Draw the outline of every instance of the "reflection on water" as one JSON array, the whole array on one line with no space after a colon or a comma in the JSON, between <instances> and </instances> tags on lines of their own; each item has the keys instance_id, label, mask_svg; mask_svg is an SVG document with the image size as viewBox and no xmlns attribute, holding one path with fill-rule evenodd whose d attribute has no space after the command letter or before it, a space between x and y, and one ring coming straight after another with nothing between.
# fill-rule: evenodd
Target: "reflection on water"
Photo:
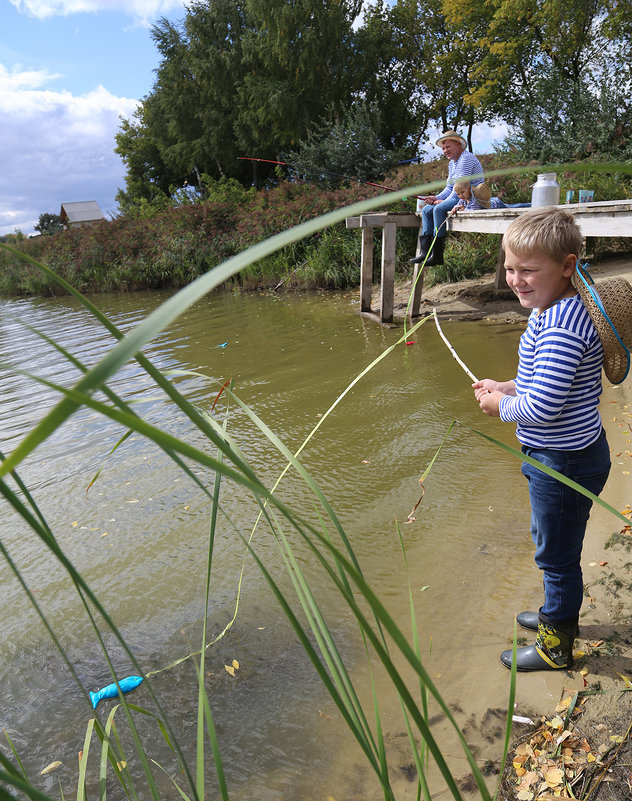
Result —
<instances>
[{"instance_id":1,"label":"reflection on water","mask_svg":"<svg viewBox=\"0 0 632 801\"><path fill-rule=\"evenodd\" d=\"M425 496L412 524L402 525L422 643L441 689L461 704L493 653L496 688L483 704L506 702L506 677L494 662L529 581L536 601L539 587L526 536L527 500L517 460L483 442L466 427L471 424L513 445L512 429L480 415L466 377L428 323L414 334L415 344L398 348L361 380L326 421L300 457L334 507L372 584L406 631L408 627L408 589L394 520L404 521L420 494L419 477L439 447L452 419L460 420L425 483ZM59 544L98 595L146 671L159 668L199 647L209 526L209 500L159 449L134 435L109 454L125 430L87 409L79 410L19 468ZM179 371L172 379L187 398L209 412L221 384L232 378L236 393L295 451L347 384L402 334L359 317L354 297L216 294L198 303L143 350L160 369ZM369 774L354 746L340 749L345 735L337 714L252 561L247 562L238 617L227 635L208 651L207 679L232 796L241 799L352 797L353 776ZM70 788L90 709L5 562L0 568L0 728L7 728L32 776L55 758L65 762L57 775ZM55 390L32 380L28 373L68 387L82 374L32 328L53 339L86 367L94 366L114 341L73 299L8 301L0 303L0 361L20 368L3 370L0 392L1 450L8 454L59 399ZM110 680L83 608L65 571L5 505L0 510L2 541L63 644L85 686L93 690ZM244 491L223 483L210 606L211 636L219 634L232 617L245 542L259 510ZM470 322L443 324L444 332L475 375L505 378L513 376L519 327ZM132 361L108 385L144 418L212 453L212 449ZM195 674L190 662L155 676L154 686L193 765L196 704ZM286 463L243 412L231 403L227 428L264 482L271 487ZM163 293L97 297L99 306L125 333L167 298ZM346 658L362 683L367 667L351 621L330 589L320 599ZM255 536L256 550L281 585L289 587L275 543L262 527ZM298 510L314 515L302 484L290 473L278 494ZM139 726L153 733L151 756L171 770L174 759L147 720ZM117 669L129 669L127 658L103 627ZM233 678L223 668L236 657L241 667ZM143 687L133 697L138 704L152 706ZM57 779L42 776L42 788L52 791ZM196 468L196 474L210 488L212 475ZM157 777L165 796L172 795L172 786ZM297 544L310 574L306 548ZM345 766L331 760L344 752Z\"/></svg>"}]
</instances>

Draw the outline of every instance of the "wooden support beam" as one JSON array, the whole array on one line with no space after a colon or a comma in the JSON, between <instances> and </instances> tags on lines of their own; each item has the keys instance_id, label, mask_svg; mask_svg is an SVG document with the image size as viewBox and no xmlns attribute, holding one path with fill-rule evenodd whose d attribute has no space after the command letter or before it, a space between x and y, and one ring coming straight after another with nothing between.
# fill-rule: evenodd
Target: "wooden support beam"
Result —
<instances>
[{"instance_id":1,"label":"wooden support beam","mask_svg":"<svg viewBox=\"0 0 632 801\"><path fill-rule=\"evenodd\" d=\"M506 273L504 267L504 249L502 245L502 238L501 240L498 252L496 273L494 285L496 290L508 288L508 285L506 281Z\"/></svg>"},{"instance_id":2,"label":"wooden support beam","mask_svg":"<svg viewBox=\"0 0 632 801\"><path fill-rule=\"evenodd\" d=\"M424 271L421 264L415 264L412 281L414 289L412 302L410 306L409 315L411 317L415 317L419 315L423 285L424 275ZM420 255L420 249L419 238L418 238L415 253L416 257ZM419 226L419 237L421 237L422 225Z\"/></svg>"},{"instance_id":3,"label":"wooden support beam","mask_svg":"<svg viewBox=\"0 0 632 801\"><path fill-rule=\"evenodd\" d=\"M382 250L381 287L380 291L381 303L380 317L383 323L391 323L393 320L394 302L394 283L395 267L396 245L396 234L397 226L396 222L385 221L383 228Z\"/></svg>"},{"instance_id":4,"label":"wooden support beam","mask_svg":"<svg viewBox=\"0 0 632 801\"><path fill-rule=\"evenodd\" d=\"M361 264L360 289L361 289L361 312L371 312L372 287L373 261L374 232L374 228L362 227Z\"/></svg>"}]
</instances>

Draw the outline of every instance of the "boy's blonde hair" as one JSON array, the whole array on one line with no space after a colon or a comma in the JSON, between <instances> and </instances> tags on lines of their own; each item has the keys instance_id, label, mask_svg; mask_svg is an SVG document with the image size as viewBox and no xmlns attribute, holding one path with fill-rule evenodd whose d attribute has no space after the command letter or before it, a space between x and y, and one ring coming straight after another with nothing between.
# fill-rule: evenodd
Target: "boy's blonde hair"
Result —
<instances>
[{"instance_id":1,"label":"boy's blonde hair","mask_svg":"<svg viewBox=\"0 0 632 801\"><path fill-rule=\"evenodd\" d=\"M471 181L458 180L453 186L453 190L458 193L460 191L471 189Z\"/></svg>"},{"instance_id":2,"label":"boy's blonde hair","mask_svg":"<svg viewBox=\"0 0 632 801\"><path fill-rule=\"evenodd\" d=\"M572 214L555 207L543 207L530 210L519 215L508 227L504 233L502 241L503 248L507 248L519 255L526 255L538 250L561 264L570 253L580 257L583 238L579 227Z\"/></svg>"}]
</instances>

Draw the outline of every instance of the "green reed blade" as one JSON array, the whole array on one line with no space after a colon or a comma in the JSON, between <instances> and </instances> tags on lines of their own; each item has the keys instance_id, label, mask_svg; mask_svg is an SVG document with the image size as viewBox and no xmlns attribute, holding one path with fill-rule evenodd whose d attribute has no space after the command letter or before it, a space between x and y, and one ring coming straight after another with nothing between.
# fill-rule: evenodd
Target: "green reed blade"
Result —
<instances>
[{"instance_id":1,"label":"green reed blade","mask_svg":"<svg viewBox=\"0 0 632 801\"><path fill-rule=\"evenodd\" d=\"M117 711L120 707L120 703L113 707L108 715L105 726L103 730L98 720L95 723L95 731L102 745L100 758L99 779L99 797L100 801L106 801L107 785L107 763L109 761L127 796L131 800L132 796L122 773L118 766L117 762L124 759L122 748L114 723L114 717ZM118 754L114 752L114 744L111 737L112 729L114 729L115 736L120 750Z\"/></svg>"},{"instance_id":2,"label":"green reed blade","mask_svg":"<svg viewBox=\"0 0 632 801\"><path fill-rule=\"evenodd\" d=\"M96 719L92 718L88 721L82 751L79 758L79 771L77 791L77 801L86 801L86 786L85 788L87 764L95 720Z\"/></svg>"},{"instance_id":3,"label":"green reed blade","mask_svg":"<svg viewBox=\"0 0 632 801\"><path fill-rule=\"evenodd\" d=\"M86 374L89 368L54 339L35 327L20 320L21 324L56 350L71 364L82 373ZM172 459L203 492L208 495L208 490L200 480L177 455L169 451L164 451ZM134 414L132 407L116 394L108 385L104 385L101 390L111 402L120 408ZM119 440L111 450L109 455L115 452L118 447L132 432L128 430ZM86 488L86 493L94 483L103 469L99 468L97 473Z\"/></svg>"},{"instance_id":4,"label":"green reed blade","mask_svg":"<svg viewBox=\"0 0 632 801\"><path fill-rule=\"evenodd\" d=\"M349 713L349 709L338 693L335 686L320 660L307 635L280 589L252 547L248 546L253 557L281 606L306 653L329 694L341 713L350 730L355 737L376 774L382 780L380 766L373 753L367 745L362 733Z\"/></svg>"},{"instance_id":5,"label":"green reed blade","mask_svg":"<svg viewBox=\"0 0 632 801\"><path fill-rule=\"evenodd\" d=\"M466 424L456 421L461 425L489 442L511 454L522 462L526 462L552 477L565 484L591 500L605 509L613 515L623 521L625 525L629 525L630 520L605 501L592 493L576 482L555 470L512 447Z\"/></svg>"},{"instance_id":6,"label":"green reed blade","mask_svg":"<svg viewBox=\"0 0 632 801\"><path fill-rule=\"evenodd\" d=\"M18 771L12 763L11 763L0 750L0 762L9 772L17 777L21 774L25 781L29 781L28 777L20 758L16 750L9 734L5 728L4 734L20 770Z\"/></svg>"},{"instance_id":7,"label":"green reed blade","mask_svg":"<svg viewBox=\"0 0 632 801\"><path fill-rule=\"evenodd\" d=\"M22 794L33 801L57 801L54 797L50 796L34 787L25 780L11 773L7 773L0 769L0 782L20 790ZM23 801L22 795L13 795L7 789L0 787L0 798L4 801L7 799L14 801Z\"/></svg>"},{"instance_id":8,"label":"green reed blade","mask_svg":"<svg viewBox=\"0 0 632 801\"><path fill-rule=\"evenodd\" d=\"M437 702L454 729L470 766L482 797L486 801L492 801L477 764L462 733L449 708L441 696L421 662L399 628L359 571L355 567L334 544L314 529L313 532L325 550L334 555L343 567L368 604L371 611L391 637L399 650L415 670ZM380 638L373 630L355 599L311 539L299 527L297 530L336 586L378 655L422 735L428 744L437 765L441 771L455 799L459 799L460 795L450 771L426 722L417 707L405 683L399 674Z\"/></svg>"},{"instance_id":9,"label":"green reed blade","mask_svg":"<svg viewBox=\"0 0 632 801\"><path fill-rule=\"evenodd\" d=\"M323 658L336 686L341 702L345 704L349 716L354 722L357 737L362 737L366 745L373 752L378 751L378 746L373 736L345 665L309 585L304 576L289 544L282 531L281 526L276 526L274 532L278 541L280 540L281 554L304 612Z\"/></svg>"},{"instance_id":10,"label":"green reed blade","mask_svg":"<svg viewBox=\"0 0 632 801\"><path fill-rule=\"evenodd\" d=\"M224 801L228 801L228 792L219 745L210 706L204 684L205 669L206 641L206 634L208 626L208 613L210 601L210 591L213 556L222 476L218 471L214 474L213 490L213 500L211 511L207 557L205 600L202 631L202 640L200 654L200 664L197 670L198 674L198 702L197 725L196 760L196 788L199 799L205 799L204 758L204 721L206 720L208 736L212 751L221 795ZM226 432L228 416L226 415L223 423L222 432L225 437ZM217 456L219 462L223 463L223 453L218 449ZM224 384L219 394L233 382L229 382L228 385Z\"/></svg>"},{"instance_id":11,"label":"green reed blade","mask_svg":"<svg viewBox=\"0 0 632 801\"><path fill-rule=\"evenodd\" d=\"M213 755L216 772L216 777L219 785L221 797L224 801L228 801L229 796L217 734L207 694L203 686L204 678L204 674L200 671L201 697L207 728L207 734ZM206 796L202 795L198 786L198 798L202 799Z\"/></svg>"},{"instance_id":12,"label":"green reed blade","mask_svg":"<svg viewBox=\"0 0 632 801\"><path fill-rule=\"evenodd\" d=\"M184 801L193 801L180 787L164 768L161 764L156 761L157 760L152 759L151 761L169 778L173 785L180 795Z\"/></svg>"},{"instance_id":13,"label":"green reed blade","mask_svg":"<svg viewBox=\"0 0 632 801\"><path fill-rule=\"evenodd\" d=\"M503 776L506 762L510 747L512 733L513 713L515 700L517 677L517 623L514 619L514 625L512 651L512 658L508 704L508 710L503 749L503 754L499 773L499 777ZM500 791L500 781L494 796L494 801L497 801L498 795Z\"/></svg>"}]
</instances>

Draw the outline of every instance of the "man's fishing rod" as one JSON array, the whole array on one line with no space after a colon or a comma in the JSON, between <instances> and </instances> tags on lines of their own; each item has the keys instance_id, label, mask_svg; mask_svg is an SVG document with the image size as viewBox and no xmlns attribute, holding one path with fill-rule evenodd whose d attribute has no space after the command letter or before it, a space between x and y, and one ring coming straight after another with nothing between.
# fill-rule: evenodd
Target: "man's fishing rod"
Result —
<instances>
[{"instance_id":1,"label":"man's fishing rod","mask_svg":"<svg viewBox=\"0 0 632 801\"><path fill-rule=\"evenodd\" d=\"M320 171L349 181L354 181L390 191L393 192L400 191L391 187L368 181L344 175L331 171L322 168ZM238 157L238 160L248 160L258 162L268 163L287 166L293 166L286 162L253 157ZM411 195L411 197L425 199L423 196Z\"/></svg>"}]
</instances>

